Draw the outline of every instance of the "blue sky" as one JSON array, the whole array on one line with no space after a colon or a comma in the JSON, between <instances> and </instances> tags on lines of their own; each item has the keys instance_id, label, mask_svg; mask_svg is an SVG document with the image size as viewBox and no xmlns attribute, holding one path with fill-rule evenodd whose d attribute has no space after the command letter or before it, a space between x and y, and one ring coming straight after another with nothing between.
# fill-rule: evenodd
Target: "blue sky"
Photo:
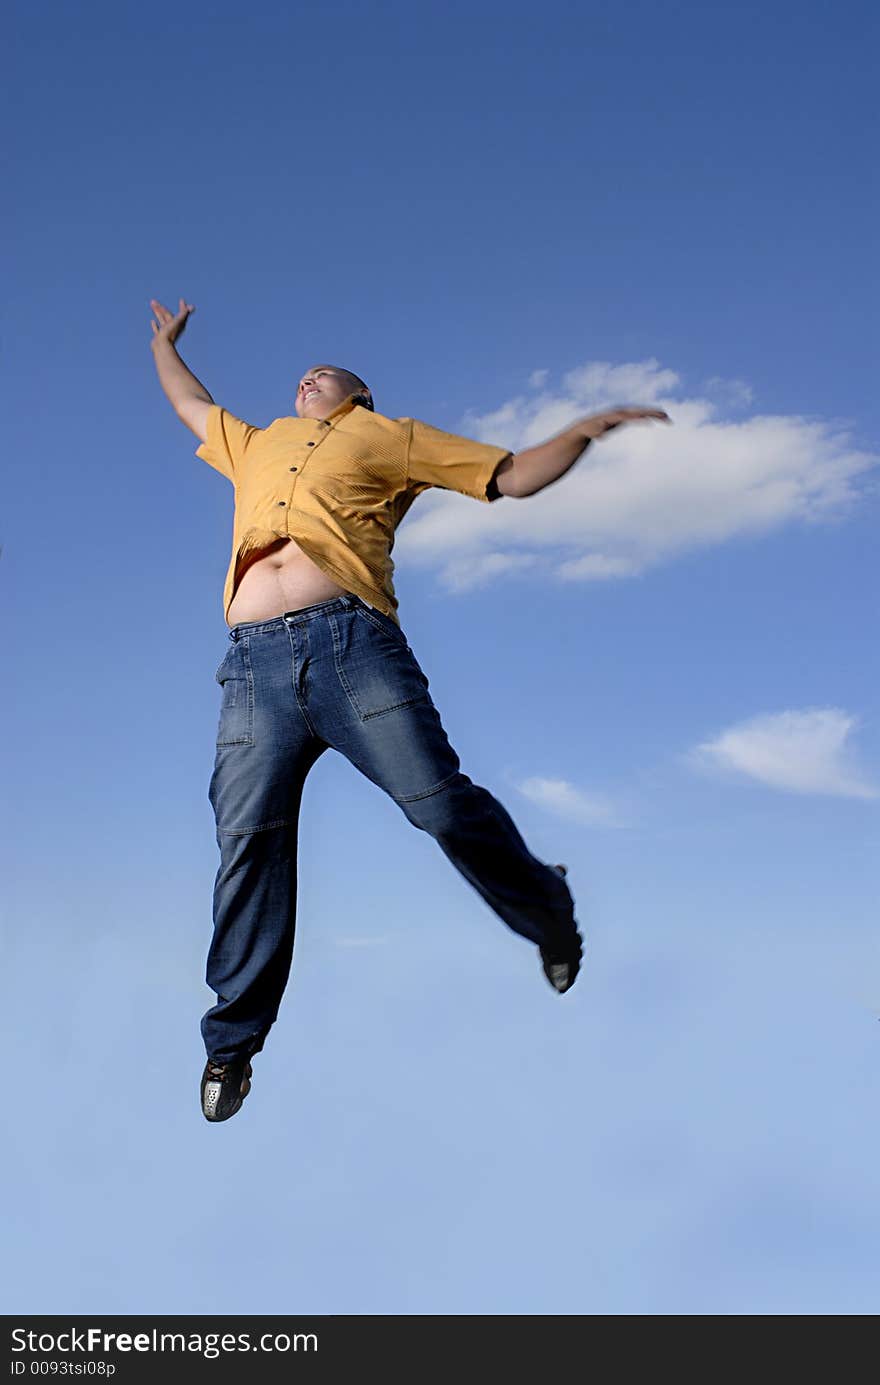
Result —
<instances>
[{"instance_id":1,"label":"blue sky","mask_svg":"<svg viewBox=\"0 0 880 1385\"><path fill-rule=\"evenodd\" d=\"M12 56L2 99L17 136L7 163L13 279L6 292L7 469L0 590L7 640L3 934L11 1133L0 1158L10 1202L7 1313L869 1313L877 1308L878 804L876 273L876 112L868 100L878 23L863 3L727 7L571 4L301 5L13 6ZM342 759L325 755L307 783L301 832L299 929L293 980L241 1115L208 1127L196 1104L215 847L207 793L216 724L232 496L160 395L149 350L149 298L197 304L180 350L219 402L255 424L291 412L294 381L316 359L339 361L369 380L379 409L516 448L614 402L661 403L676 426L619 431L541 497L489 506L431 492L410 511L395 548L401 616L467 774L499 795L539 857L567 862L589 951L583 977L562 1001L544 983L533 950L505 930L429 841Z\"/></svg>"}]
</instances>

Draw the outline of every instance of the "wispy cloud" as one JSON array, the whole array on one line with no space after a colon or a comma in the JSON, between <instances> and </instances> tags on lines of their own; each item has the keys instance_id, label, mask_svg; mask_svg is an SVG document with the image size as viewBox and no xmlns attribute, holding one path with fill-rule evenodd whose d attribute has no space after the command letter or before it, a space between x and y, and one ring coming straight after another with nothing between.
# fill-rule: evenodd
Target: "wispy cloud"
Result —
<instances>
[{"instance_id":1,"label":"wispy cloud","mask_svg":"<svg viewBox=\"0 0 880 1385\"><path fill-rule=\"evenodd\" d=\"M773 788L795 793L834 795L864 799L880 798L880 792L865 776L856 764L849 741L857 723L857 719L838 708L787 711L757 716L732 726L713 739L698 746L691 754L695 764L736 772Z\"/></svg>"},{"instance_id":2,"label":"wispy cloud","mask_svg":"<svg viewBox=\"0 0 880 1385\"><path fill-rule=\"evenodd\" d=\"M564 375L557 390L548 387L548 372L533 371L529 390L483 415L466 415L460 430L467 435L518 450L549 438L577 418L619 402L665 407L675 425L636 424L617 430L595 444L569 474L537 496L485 506L442 491L426 495L399 531L398 546L408 563L436 567L446 587L459 592L529 566L549 578L571 582L630 577L686 551L775 530L793 523L816 523L846 514L860 498L859 478L878 464L878 456L854 447L845 428L826 420L796 415L742 414L752 395L745 381L708 380L698 393L688 393L677 374L653 359L631 363L591 362Z\"/></svg>"},{"instance_id":3,"label":"wispy cloud","mask_svg":"<svg viewBox=\"0 0 880 1385\"><path fill-rule=\"evenodd\" d=\"M621 557L610 557L600 553L592 553L582 557L561 563L556 570L556 575L564 580L604 580L638 575L639 567L633 560Z\"/></svg>"},{"instance_id":4,"label":"wispy cloud","mask_svg":"<svg viewBox=\"0 0 880 1385\"><path fill-rule=\"evenodd\" d=\"M531 777L517 784L519 792L536 804L557 816L585 825L596 826L616 826L621 825L609 800L602 796L586 794L565 780L539 777Z\"/></svg>"},{"instance_id":5,"label":"wispy cloud","mask_svg":"<svg viewBox=\"0 0 880 1385\"><path fill-rule=\"evenodd\" d=\"M448 589L453 592L466 590L485 585L501 574L535 565L536 556L532 554L490 552L482 555L464 555L453 560L445 565L442 570L442 578Z\"/></svg>"},{"instance_id":6,"label":"wispy cloud","mask_svg":"<svg viewBox=\"0 0 880 1385\"><path fill-rule=\"evenodd\" d=\"M704 381L703 390L707 396L714 399L722 406L730 410L748 407L753 402L754 392L747 382L737 379L725 379L716 375Z\"/></svg>"}]
</instances>

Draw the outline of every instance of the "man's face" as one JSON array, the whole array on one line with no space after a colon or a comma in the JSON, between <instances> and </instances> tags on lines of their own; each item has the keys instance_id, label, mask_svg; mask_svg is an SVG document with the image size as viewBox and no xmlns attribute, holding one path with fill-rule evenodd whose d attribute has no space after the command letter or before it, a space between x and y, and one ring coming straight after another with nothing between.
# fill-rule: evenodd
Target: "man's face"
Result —
<instances>
[{"instance_id":1,"label":"man's face","mask_svg":"<svg viewBox=\"0 0 880 1385\"><path fill-rule=\"evenodd\" d=\"M324 419L351 394L362 392L358 381L342 369L330 366L315 366L300 379L296 397L295 406L298 416L313 419Z\"/></svg>"}]
</instances>

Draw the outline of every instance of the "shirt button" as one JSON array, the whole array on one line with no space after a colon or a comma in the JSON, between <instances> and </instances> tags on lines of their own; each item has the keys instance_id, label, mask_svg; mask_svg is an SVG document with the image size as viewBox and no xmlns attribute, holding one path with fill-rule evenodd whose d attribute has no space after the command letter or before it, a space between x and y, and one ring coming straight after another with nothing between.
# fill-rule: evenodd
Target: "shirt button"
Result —
<instances>
[{"instance_id":1,"label":"shirt button","mask_svg":"<svg viewBox=\"0 0 880 1385\"><path fill-rule=\"evenodd\" d=\"M312 447L316 444L311 441L307 443L307 447Z\"/></svg>"},{"instance_id":2,"label":"shirt button","mask_svg":"<svg viewBox=\"0 0 880 1385\"><path fill-rule=\"evenodd\" d=\"M290 469L291 472L295 472L297 471L297 467L295 466L291 466Z\"/></svg>"},{"instance_id":3,"label":"shirt button","mask_svg":"<svg viewBox=\"0 0 880 1385\"><path fill-rule=\"evenodd\" d=\"M279 506L285 506L286 502L285 501L281 500L277 502L278 507Z\"/></svg>"}]
</instances>

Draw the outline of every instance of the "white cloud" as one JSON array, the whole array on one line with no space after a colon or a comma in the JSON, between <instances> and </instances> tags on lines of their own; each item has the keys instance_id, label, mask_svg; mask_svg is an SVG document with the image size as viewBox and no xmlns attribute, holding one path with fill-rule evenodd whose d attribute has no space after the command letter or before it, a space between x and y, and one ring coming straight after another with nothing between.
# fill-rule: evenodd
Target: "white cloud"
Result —
<instances>
[{"instance_id":1,"label":"white cloud","mask_svg":"<svg viewBox=\"0 0 880 1385\"><path fill-rule=\"evenodd\" d=\"M616 817L609 800L601 796L586 794L565 780L533 777L520 782L516 787L524 796L559 817L591 826L608 826L617 825Z\"/></svg>"},{"instance_id":2,"label":"white cloud","mask_svg":"<svg viewBox=\"0 0 880 1385\"><path fill-rule=\"evenodd\" d=\"M714 376L705 381L703 388L708 395L717 399L720 404L731 409L746 407L752 403L754 398L754 391L746 382L738 379L724 379L718 376Z\"/></svg>"},{"instance_id":3,"label":"white cloud","mask_svg":"<svg viewBox=\"0 0 880 1385\"><path fill-rule=\"evenodd\" d=\"M543 387L549 375L549 369L536 369L528 376L528 383L532 388L539 389Z\"/></svg>"},{"instance_id":4,"label":"white cloud","mask_svg":"<svg viewBox=\"0 0 880 1385\"><path fill-rule=\"evenodd\" d=\"M594 443L571 472L539 495L486 506L443 491L424 496L399 531L396 547L409 563L439 568L443 582L457 592L532 562L560 581L631 576L691 550L800 523L816 523L846 514L859 499L859 477L878 464L878 456L854 448L845 429L826 420L795 415L721 416L724 382L714 377L699 396L686 393L676 373L651 360L621 364L591 362L564 375L561 388L515 396L487 414L466 416L460 431L466 435L519 450L547 439L577 418L615 404L644 404L665 408L675 424L641 423L625 426ZM750 387L734 380L728 391L742 406Z\"/></svg>"},{"instance_id":5,"label":"white cloud","mask_svg":"<svg viewBox=\"0 0 880 1385\"><path fill-rule=\"evenodd\" d=\"M482 555L461 557L447 564L441 571L441 578L450 591L459 592L472 589L486 584L502 573L508 573L516 569L532 566L536 560L535 555L510 553L494 553L490 552Z\"/></svg>"},{"instance_id":6,"label":"white cloud","mask_svg":"<svg viewBox=\"0 0 880 1385\"><path fill-rule=\"evenodd\" d=\"M596 553L562 563L557 569L557 575L564 580L606 580L611 578L637 575L639 569L635 563L625 558L615 558Z\"/></svg>"},{"instance_id":7,"label":"white cloud","mask_svg":"<svg viewBox=\"0 0 880 1385\"><path fill-rule=\"evenodd\" d=\"M613 365L607 362L590 362L567 373L563 378L563 384L569 396L590 407L600 408L615 404L653 404L669 394L681 381L676 371L661 368L655 357L642 362Z\"/></svg>"},{"instance_id":8,"label":"white cloud","mask_svg":"<svg viewBox=\"0 0 880 1385\"><path fill-rule=\"evenodd\" d=\"M824 708L761 715L732 726L713 739L698 746L693 754L696 763L736 772L774 788L796 793L834 795L867 799L877 798L880 793L863 775L853 760L848 741L857 723L855 718L839 709Z\"/></svg>"}]
</instances>

